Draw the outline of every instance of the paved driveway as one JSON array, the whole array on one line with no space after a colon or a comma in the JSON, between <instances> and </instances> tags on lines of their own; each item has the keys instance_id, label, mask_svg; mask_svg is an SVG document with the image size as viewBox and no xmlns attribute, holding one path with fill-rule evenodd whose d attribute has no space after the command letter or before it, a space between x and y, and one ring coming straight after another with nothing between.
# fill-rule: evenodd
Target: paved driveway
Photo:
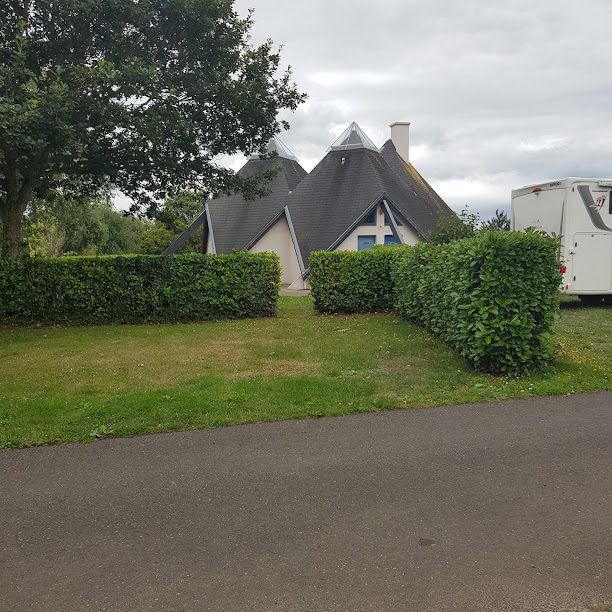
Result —
<instances>
[{"instance_id":1,"label":"paved driveway","mask_svg":"<svg viewBox=\"0 0 612 612\"><path fill-rule=\"evenodd\" d=\"M0 608L8 610L442 610L571 610L612 601L612 393L362 415L105 441L88 444L0 452Z\"/></svg>"}]
</instances>

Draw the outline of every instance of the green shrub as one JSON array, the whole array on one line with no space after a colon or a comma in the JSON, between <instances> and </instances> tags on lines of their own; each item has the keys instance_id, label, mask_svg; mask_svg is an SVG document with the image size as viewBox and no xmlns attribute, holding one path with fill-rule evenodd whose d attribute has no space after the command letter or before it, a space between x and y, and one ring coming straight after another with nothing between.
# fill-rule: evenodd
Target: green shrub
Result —
<instances>
[{"instance_id":1,"label":"green shrub","mask_svg":"<svg viewBox=\"0 0 612 612\"><path fill-rule=\"evenodd\" d=\"M309 281L316 311L322 313L347 313L380 312L392 310L393 288L391 274L391 260L406 248L401 246L382 246L358 252L350 251L325 251L313 252L309 259L310 270Z\"/></svg>"},{"instance_id":2,"label":"green shrub","mask_svg":"<svg viewBox=\"0 0 612 612\"><path fill-rule=\"evenodd\" d=\"M404 251L395 261L393 274L395 310L403 317L419 323L454 348L477 369L495 374L519 375L535 369L550 358L552 351L550 336L558 311L558 290L561 278L557 267L557 240L534 232L482 232L474 237L446 245L421 244Z\"/></svg>"},{"instance_id":3,"label":"green shrub","mask_svg":"<svg viewBox=\"0 0 612 612\"><path fill-rule=\"evenodd\" d=\"M215 319L271 316L276 312L280 280L279 256L270 253L256 254L238 252L230 255L183 255L168 257L159 256L38 258L0 261L0 322L15 325L79 325L158 322L185 322Z\"/></svg>"}]
</instances>

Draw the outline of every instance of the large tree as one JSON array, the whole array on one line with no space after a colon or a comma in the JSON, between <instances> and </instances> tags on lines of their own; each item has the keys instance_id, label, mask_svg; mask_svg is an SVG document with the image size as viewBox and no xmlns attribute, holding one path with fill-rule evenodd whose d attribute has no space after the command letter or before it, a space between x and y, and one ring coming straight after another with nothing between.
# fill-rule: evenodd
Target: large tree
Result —
<instances>
[{"instance_id":1,"label":"large tree","mask_svg":"<svg viewBox=\"0 0 612 612\"><path fill-rule=\"evenodd\" d=\"M72 189L81 197L111 183L133 198L139 211L155 209L155 204L179 189L190 188L205 193L238 189L251 194L257 186L214 163L218 155L263 150L269 138L287 124L278 120L280 109L294 109L304 99L292 82L290 72L278 73L280 56L270 40L259 46L250 45L251 15L241 20L233 9L233 0L3 0L0 4L0 217L11 257L19 255L22 219L31 197L53 189L68 197Z\"/></svg>"}]
</instances>

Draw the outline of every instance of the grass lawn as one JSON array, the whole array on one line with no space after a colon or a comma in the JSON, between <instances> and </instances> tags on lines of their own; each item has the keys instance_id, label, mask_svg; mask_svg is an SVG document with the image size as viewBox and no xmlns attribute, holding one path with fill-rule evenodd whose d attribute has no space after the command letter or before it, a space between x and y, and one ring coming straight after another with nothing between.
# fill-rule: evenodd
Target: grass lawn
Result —
<instances>
[{"instance_id":1,"label":"grass lawn","mask_svg":"<svg viewBox=\"0 0 612 612\"><path fill-rule=\"evenodd\" d=\"M322 316L314 314L310 298L281 298L279 318L180 325L23 329L0 328L0 448L92 439L177 429L194 429L240 423L436 405L525 396L612 389L612 307L585 307L574 301L564 303L557 332L558 354L554 363L545 370L525 379L507 380L474 373L454 353L419 328L390 315Z\"/></svg>"}]
</instances>

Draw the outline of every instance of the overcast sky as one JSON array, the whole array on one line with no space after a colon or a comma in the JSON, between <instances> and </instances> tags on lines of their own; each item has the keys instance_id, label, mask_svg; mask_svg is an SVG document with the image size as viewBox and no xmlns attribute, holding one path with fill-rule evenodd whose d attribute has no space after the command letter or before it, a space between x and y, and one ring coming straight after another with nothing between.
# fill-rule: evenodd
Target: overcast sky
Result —
<instances>
[{"instance_id":1,"label":"overcast sky","mask_svg":"<svg viewBox=\"0 0 612 612\"><path fill-rule=\"evenodd\" d=\"M458 211L466 204L486 216L497 208L508 208L511 188L567 176L612 177L612 2L608 0L508 0L492 4L483 0L377 0L236 0L236 10L243 16L249 8L255 9L254 44L268 37L283 48L283 62L292 66L295 81L310 100L289 118L292 129L281 137L294 151L308 171L322 158L333 139L354 119L379 147L387 140L391 121L411 121L411 161L448 203ZM233 159L230 164L237 169L243 160Z\"/></svg>"}]
</instances>

